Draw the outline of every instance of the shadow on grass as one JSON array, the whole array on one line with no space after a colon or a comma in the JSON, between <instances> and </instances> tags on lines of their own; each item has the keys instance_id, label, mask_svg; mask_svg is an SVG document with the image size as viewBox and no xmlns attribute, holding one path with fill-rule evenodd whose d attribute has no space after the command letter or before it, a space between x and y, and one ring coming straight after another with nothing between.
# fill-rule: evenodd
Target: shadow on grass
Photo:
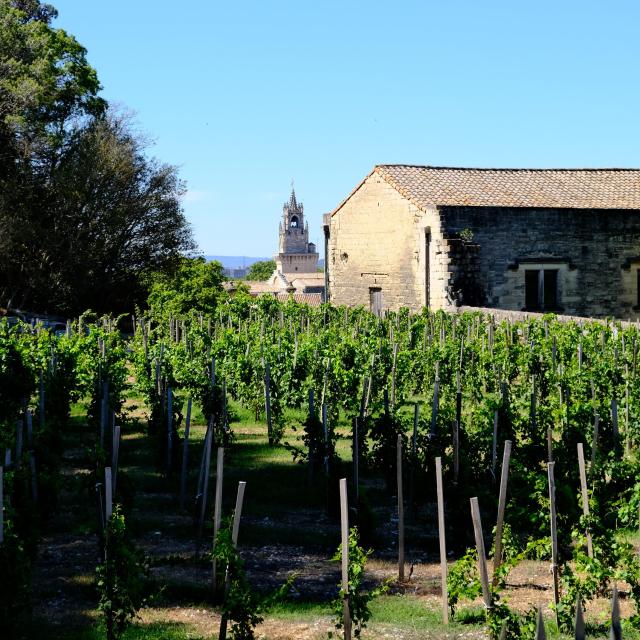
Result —
<instances>
[{"instance_id":1,"label":"shadow on grass","mask_svg":"<svg viewBox=\"0 0 640 640\"><path fill-rule=\"evenodd\" d=\"M52 624L45 621L36 621L29 629L29 634L22 638L40 638L48 640L103 640L106 636L104 629L96 622L92 626L71 628L67 626ZM180 623L151 623L149 624L135 624L130 627L123 636L123 640L200 640L203 636L195 635L187 625Z\"/></svg>"}]
</instances>

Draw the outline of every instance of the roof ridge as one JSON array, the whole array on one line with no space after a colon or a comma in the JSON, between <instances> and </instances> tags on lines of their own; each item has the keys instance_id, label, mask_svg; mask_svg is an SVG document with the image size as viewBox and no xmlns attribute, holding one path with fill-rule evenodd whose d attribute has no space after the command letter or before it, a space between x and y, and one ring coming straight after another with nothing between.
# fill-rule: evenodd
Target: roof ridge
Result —
<instances>
[{"instance_id":1,"label":"roof ridge","mask_svg":"<svg viewBox=\"0 0 640 640\"><path fill-rule=\"evenodd\" d=\"M387 163L385 164L375 164L374 169L389 167L398 167L422 169L439 170L474 171L493 171L516 172L617 172L640 172L640 168L626 167L587 167L581 168L577 167L551 168L503 167L475 167L443 166L427 165L396 163Z\"/></svg>"}]
</instances>

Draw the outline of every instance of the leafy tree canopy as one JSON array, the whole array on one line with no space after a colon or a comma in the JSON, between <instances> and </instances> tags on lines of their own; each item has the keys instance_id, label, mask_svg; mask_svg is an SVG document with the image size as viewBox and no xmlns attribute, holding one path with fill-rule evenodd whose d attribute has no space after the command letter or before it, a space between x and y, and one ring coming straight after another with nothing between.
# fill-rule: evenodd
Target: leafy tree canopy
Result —
<instances>
[{"instance_id":1,"label":"leafy tree canopy","mask_svg":"<svg viewBox=\"0 0 640 640\"><path fill-rule=\"evenodd\" d=\"M96 72L87 62L85 49L74 38L63 30L51 27L52 20L57 17L57 11L50 5L42 4L36 0L0 0L0 122L5 135L12 135L14 143L24 151L28 150L30 145L37 145L39 136L56 136L59 140L73 120L88 115L98 115L104 112L107 103L97 95L101 87Z\"/></svg>"},{"instance_id":2,"label":"leafy tree canopy","mask_svg":"<svg viewBox=\"0 0 640 640\"><path fill-rule=\"evenodd\" d=\"M267 260L265 261L258 261L254 263L249 267L246 278L248 280L263 281L269 279L276 268L276 264L274 260Z\"/></svg>"},{"instance_id":3,"label":"leafy tree canopy","mask_svg":"<svg viewBox=\"0 0 640 640\"><path fill-rule=\"evenodd\" d=\"M0 225L0 306L74 314L91 307L94 311L128 311L147 296L140 278L142 273L158 269L194 247L190 228L181 210L180 199L185 189L176 169L148 157L145 143L125 115L113 111L99 95L100 87L96 71L87 63L86 51L69 33L51 26L57 10L36 0L0 0Z\"/></svg>"},{"instance_id":4,"label":"leafy tree canopy","mask_svg":"<svg viewBox=\"0 0 640 640\"><path fill-rule=\"evenodd\" d=\"M159 320L170 317L183 317L192 312L201 312L205 314L212 314L223 294L221 286L224 278L222 265L218 261L207 262L204 257L189 258L182 257L175 260L171 268L151 273L148 278L149 292L148 303L152 316Z\"/></svg>"}]
</instances>

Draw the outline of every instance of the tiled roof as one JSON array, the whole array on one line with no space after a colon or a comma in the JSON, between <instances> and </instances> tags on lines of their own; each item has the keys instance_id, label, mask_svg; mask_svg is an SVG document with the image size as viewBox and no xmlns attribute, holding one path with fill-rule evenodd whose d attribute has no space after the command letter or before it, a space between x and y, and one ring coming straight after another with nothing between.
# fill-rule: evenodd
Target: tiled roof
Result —
<instances>
[{"instance_id":1,"label":"tiled roof","mask_svg":"<svg viewBox=\"0 0 640 640\"><path fill-rule=\"evenodd\" d=\"M276 293L282 290L283 287L278 283L272 283L268 281L243 281L249 287L250 293L254 294L269 293Z\"/></svg>"},{"instance_id":2,"label":"tiled roof","mask_svg":"<svg viewBox=\"0 0 640 640\"><path fill-rule=\"evenodd\" d=\"M295 293L291 295L296 303L303 303L314 307L319 306L322 302L322 294L318 293ZM285 302L290 299L290 294L286 293L280 293L276 295L278 301Z\"/></svg>"},{"instance_id":3,"label":"tiled roof","mask_svg":"<svg viewBox=\"0 0 640 640\"><path fill-rule=\"evenodd\" d=\"M640 209L640 169L489 169L455 168L401 165L379 165L373 170L419 208L430 206L487 206L598 209Z\"/></svg>"}]
</instances>

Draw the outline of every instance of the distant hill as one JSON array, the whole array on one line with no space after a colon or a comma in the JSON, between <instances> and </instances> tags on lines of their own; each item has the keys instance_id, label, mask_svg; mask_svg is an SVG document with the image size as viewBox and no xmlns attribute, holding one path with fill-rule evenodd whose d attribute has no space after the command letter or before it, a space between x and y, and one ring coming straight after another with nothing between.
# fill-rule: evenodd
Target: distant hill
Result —
<instances>
[{"instance_id":1,"label":"distant hill","mask_svg":"<svg viewBox=\"0 0 640 640\"><path fill-rule=\"evenodd\" d=\"M244 267L248 267L255 262L273 259L266 257L258 257L236 256L212 256L208 255L204 257L208 261L218 261L226 268L235 269Z\"/></svg>"},{"instance_id":2,"label":"distant hill","mask_svg":"<svg viewBox=\"0 0 640 640\"><path fill-rule=\"evenodd\" d=\"M258 257L236 256L214 256L209 255L205 256L206 261L211 261L215 260L220 262L225 268L234 269L245 267L248 267L255 262L262 261L271 260L273 257ZM320 259L317 264L322 267L324 266L324 259Z\"/></svg>"}]
</instances>

